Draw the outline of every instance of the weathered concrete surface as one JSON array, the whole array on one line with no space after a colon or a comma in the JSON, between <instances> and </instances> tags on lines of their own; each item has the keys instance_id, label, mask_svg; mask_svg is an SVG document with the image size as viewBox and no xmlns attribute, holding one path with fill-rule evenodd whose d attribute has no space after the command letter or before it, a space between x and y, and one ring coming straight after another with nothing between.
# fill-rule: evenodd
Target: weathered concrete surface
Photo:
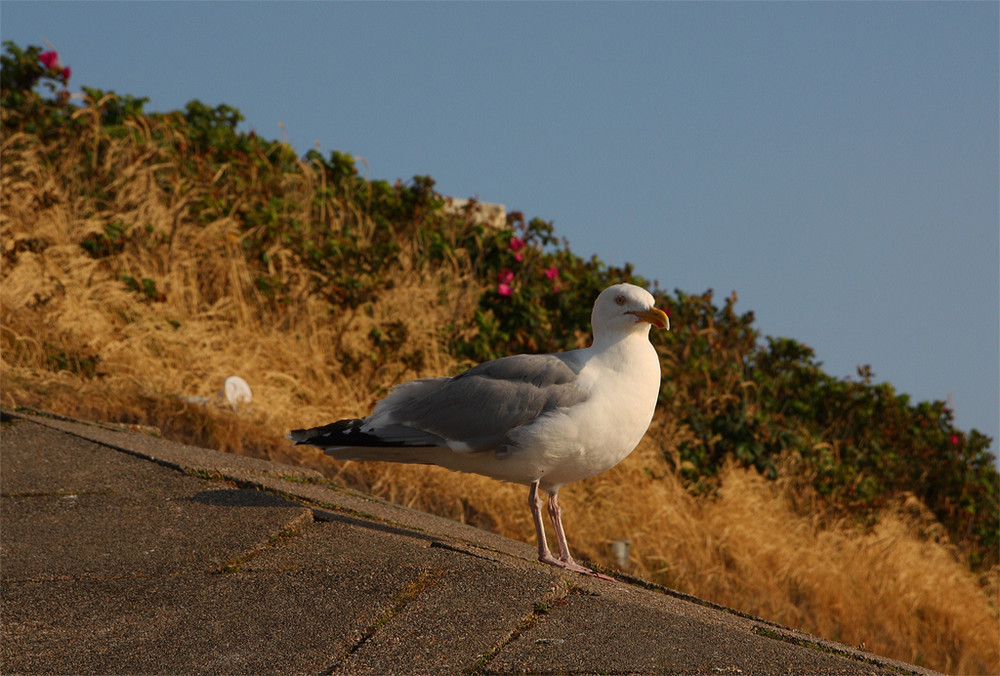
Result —
<instances>
[{"instance_id":1,"label":"weathered concrete surface","mask_svg":"<svg viewBox=\"0 0 1000 676\"><path fill-rule=\"evenodd\" d=\"M662 589L585 578L538 564L533 546L328 485L316 472L167 442L145 434L7 411L0 432L0 618L0 673L146 673L165 674L312 673L349 674L536 673L712 673L929 674L927 670L874 656Z\"/></svg>"}]
</instances>

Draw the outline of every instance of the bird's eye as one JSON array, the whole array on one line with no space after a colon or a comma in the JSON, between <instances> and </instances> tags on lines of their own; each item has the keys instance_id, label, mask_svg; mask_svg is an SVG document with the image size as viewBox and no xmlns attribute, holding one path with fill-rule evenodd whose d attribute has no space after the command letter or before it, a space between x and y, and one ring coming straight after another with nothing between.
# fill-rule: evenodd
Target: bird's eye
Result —
<instances>
[{"instance_id":1,"label":"bird's eye","mask_svg":"<svg viewBox=\"0 0 1000 676\"><path fill-rule=\"evenodd\" d=\"M626 300L624 296L618 296L615 301L617 305L621 306L625 304Z\"/></svg>"}]
</instances>

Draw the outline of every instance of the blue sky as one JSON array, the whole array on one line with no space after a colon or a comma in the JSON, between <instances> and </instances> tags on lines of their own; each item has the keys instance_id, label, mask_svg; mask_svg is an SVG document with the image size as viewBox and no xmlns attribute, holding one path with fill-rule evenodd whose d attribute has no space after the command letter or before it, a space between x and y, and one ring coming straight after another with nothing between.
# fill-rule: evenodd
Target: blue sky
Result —
<instances>
[{"instance_id":1,"label":"blue sky","mask_svg":"<svg viewBox=\"0 0 1000 676\"><path fill-rule=\"evenodd\" d=\"M618 265L629 262L664 289L739 295L738 310L754 311L763 334L790 337L812 346L830 374L850 377L860 363L919 400L953 397L958 425L998 437L1000 424L1000 3L911 3L178 3L5 2L0 7L0 36L24 46L50 41L73 71L70 90L88 86L151 98L148 110L176 110L192 99L239 108L259 135L287 139L298 150L345 151L364 159L363 172L389 181L430 174L443 194L482 199L550 221L576 254Z\"/></svg>"}]
</instances>

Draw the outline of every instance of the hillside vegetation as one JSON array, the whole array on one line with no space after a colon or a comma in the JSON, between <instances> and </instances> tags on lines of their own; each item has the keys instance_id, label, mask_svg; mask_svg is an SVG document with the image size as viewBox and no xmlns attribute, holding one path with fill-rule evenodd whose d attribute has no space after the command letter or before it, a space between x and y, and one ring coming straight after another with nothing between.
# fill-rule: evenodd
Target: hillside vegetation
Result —
<instances>
[{"instance_id":1,"label":"hillside vegetation","mask_svg":"<svg viewBox=\"0 0 1000 676\"><path fill-rule=\"evenodd\" d=\"M148 113L144 99L86 88L79 103L64 90L70 74L47 52L6 43L2 66L0 402L84 418L152 426L180 441L317 468L334 482L528 541L534 537L523 488L434 468L333 462L314 449L288 446L286 430L364 414L396 382L414 377L453 374L478 361L511 353L556 351L587 345L591 303L604 286L621 280L649 286L631 267L617 268L574 254L545 221L511 213L506 230L486 227L468 213L450 213L428 176L394 183L363 178L349 154L296 153L286 144L238 131L239 110L191 101L183 111ZM944 402L913 402L862 366L853 380L829 377L808 347L792 339L764 337L735 298L652 289L674 330L652 335L664 372L659 407L646 439L619 468L561 491L571 545L582 557L612 568L611 540L632 540L629 573L821 635L944 671L982 673L999 671L998 596L1000 482L985 435L957 429ZM190 401L191 396L213 398L227 375L243 376L254 390L253 404L235 409Z\"/></svg>"}]
</instances>

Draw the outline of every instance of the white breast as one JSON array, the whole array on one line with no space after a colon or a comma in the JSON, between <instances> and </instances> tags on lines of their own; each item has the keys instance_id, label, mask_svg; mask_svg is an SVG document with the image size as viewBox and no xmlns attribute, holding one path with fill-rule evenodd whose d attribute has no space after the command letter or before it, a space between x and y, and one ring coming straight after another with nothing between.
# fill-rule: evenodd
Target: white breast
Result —
<instances>
[{"instance_id":1,"label":"white breast","mask_svg":"<svg viewBox=\"0 0 1000 676\"><path fill-rule=\"evenodd\" d=\"M567 483L584 479L607 470L621 462L636 447L648 428L658 398L660 379L660 367L656 351L644 336L636 336L636 340L624 340L619 349L606 351L589 360L580 373L580 383L591 390L591 397L584 403L546 416L512 435L521 450L512 454L511 461L522 452L537 465L542 488L550 492Z\"/></svg>"}]
</instances>

